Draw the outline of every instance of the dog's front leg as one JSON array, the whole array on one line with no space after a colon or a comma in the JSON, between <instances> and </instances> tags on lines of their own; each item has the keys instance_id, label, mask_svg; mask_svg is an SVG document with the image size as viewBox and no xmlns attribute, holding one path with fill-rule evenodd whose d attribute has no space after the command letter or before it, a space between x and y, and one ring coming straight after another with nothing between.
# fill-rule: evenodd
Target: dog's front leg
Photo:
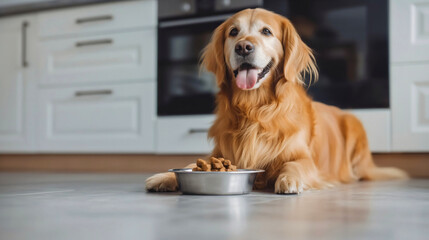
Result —
<instances>
[{"instance_id":1,"label":"dog's front leg","mask_svg":"<svg viewBox=\"0 0 429 240\"><path fill-rule=\"evenodd\" d=\"M283 194L292 193L300 193L308 189L313 187L318 178L318 171L312 159L308 158L303 158L296 160L285 162L281 171L276 181L275 186L275 193Z\"/></svg>"},{"instance_id":2,"label":"dog's front leg","mask_svg":"<svg viewBox=\"0 0 429 240\"><path fill-rule=\"evenodd\" d=\"M146 189L147 191L156 192L168 192L177 191L178 187L178 186L175 174L171 172L164 172L166 173L162 173L156 174L150 177L146 180ZM186 168L192 168L196 167L196 163L192 163L185 167Z\"/></svg>"}]
</instances>

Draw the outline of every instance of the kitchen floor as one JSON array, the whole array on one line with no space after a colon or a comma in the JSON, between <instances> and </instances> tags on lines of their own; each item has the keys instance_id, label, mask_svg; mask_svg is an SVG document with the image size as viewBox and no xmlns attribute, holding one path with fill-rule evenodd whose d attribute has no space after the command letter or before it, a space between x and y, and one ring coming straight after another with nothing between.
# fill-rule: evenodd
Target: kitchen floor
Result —
<instances>
[{"instance_id":1,"label":"kitchen floor","mask_svg":"<svg viewBox=\"0 0 429 240\"><path fill-rule=\"evenodd\" d=\"M144 180L151 174L59 174L37 173L0 173L0 239L10 240L31 239L74 239L138 239L142 240L159 239L260 239L268 240L277 239L425 239L429 234L429 180L415 180L391 182L362 182L349 185L344 185L328 190L308 192L300 195L278 195L267 192L254 192L248 195L234 196L189 196L178 193L146 193L144 189Z\"/></svg>"}]
</instances>

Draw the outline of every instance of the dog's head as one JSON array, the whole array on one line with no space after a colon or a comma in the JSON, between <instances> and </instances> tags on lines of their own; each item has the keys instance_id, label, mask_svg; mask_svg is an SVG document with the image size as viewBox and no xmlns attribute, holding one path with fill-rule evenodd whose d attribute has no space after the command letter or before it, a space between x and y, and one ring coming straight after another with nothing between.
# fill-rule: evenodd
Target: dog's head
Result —
<instances>
[{"instance_id":1,"label":"dog's head","mask_svg":"<svg viewBox=\"0 0 429 240\"><path fill-rule=\"evenodd\" d=\"M289 20L279 15L263 9L246 9L236 14L227 20L218 27L213 34L211 41L205 49L202 56L202 64L210 71L216 74L217 83L221 89L225 87L233 88L237 90L254 90L264 86L269 86L274 83L279 79L300 84L304 83L304 74L308 73L312 76L317 76L317 73L313 55L311 51L302 41L293 26Z\"/></svg>"}]
</instances>

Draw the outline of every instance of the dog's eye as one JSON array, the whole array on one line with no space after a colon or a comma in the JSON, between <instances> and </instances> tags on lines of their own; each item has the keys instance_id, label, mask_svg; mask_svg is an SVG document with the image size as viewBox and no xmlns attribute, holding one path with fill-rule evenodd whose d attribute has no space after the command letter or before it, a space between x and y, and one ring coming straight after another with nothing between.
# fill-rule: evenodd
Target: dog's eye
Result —
<instances>
[{"instance_id":1,"label":"dog's eye","mask_svg":"<svg viewBox=\"0 0 429 240\"><path fill-rule=\"evenodd\" d=\"M266 35L267 36L271 36L272 35L271 31L267 28L263 28L262 30L262 34Z\"/></svg>"},{"instance_id":2,"label":"dog's eye","mask_svg":"<svg viewBox=\"0 0 429 240\"><path fill-rule=\"evenodd\" d=\"M232 28L229 34L231 36L237 36L238 34L238 29L237 28L233 28L233 30Z\"/></svg>"}]
</instances>

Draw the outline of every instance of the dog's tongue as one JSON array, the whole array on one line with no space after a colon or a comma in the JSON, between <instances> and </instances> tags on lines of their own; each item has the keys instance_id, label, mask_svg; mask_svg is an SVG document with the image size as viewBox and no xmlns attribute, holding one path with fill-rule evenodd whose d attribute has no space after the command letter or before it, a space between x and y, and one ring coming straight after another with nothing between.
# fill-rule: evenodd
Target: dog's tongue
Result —
<instances>
[{"instance_id":1,"label":"dog's tongue","mask_svg":"<svg viewBox=\"0 0 429 240\"><path fill-rule=\"evenodd\" d=\"M258 75L258 71L255 69L247 69L243 70L240 70L237 75L236 78L236 82L237 86L241 89L251 89L256 83Z\"/></svg>"}]
</instances>

